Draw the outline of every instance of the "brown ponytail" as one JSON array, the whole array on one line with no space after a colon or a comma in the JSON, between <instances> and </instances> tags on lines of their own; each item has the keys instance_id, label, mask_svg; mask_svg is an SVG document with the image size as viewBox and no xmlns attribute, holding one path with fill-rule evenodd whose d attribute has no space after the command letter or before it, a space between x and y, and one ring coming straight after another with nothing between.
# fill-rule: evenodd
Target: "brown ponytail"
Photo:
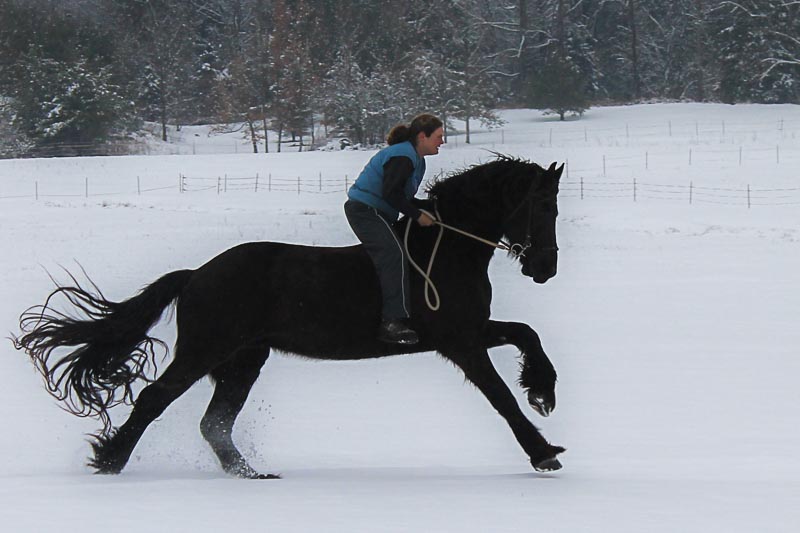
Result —
<instances>
[{"instance_id":1,"label":"brown ponytail","mask_svg":"<svg viewBox=\"0 0 800 533\"><path fill-rule=\"evenodd\" d=\"M391 129L387 137L387 142L390 146L402 142L409 141L416 147L416 141L419 133L423 131L428 138L435 131L443 126L442 121L436 116L429 114L421 114L414 118L410 125L400 124Z\"/></svg>"}]
</instances>

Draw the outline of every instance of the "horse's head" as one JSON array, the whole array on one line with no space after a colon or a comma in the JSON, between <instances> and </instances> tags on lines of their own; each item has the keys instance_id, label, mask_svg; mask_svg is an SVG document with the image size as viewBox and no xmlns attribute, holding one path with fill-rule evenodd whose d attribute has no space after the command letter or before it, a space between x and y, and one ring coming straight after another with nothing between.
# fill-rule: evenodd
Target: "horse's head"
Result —
<instances>
[{"instance_id":1,"label":"horse's head","mask_svg":"<svg viewBox=\"0 0 800 533\"><path fill-rule=\"evenodd\" d=\"M531 278L537 283L543 283L556 275L558 252L556 236L556 220L558 213L557 203L558 185L564 166L557 167L555 162L546 170L531 163L530 168L535 169L535 174L525 177L524 191L517 186L507 190L505 203L511 210L504 223L504 232L512 247L511 253L520 259L522 266L522 274Z\"/></svg>"}]
</instances>

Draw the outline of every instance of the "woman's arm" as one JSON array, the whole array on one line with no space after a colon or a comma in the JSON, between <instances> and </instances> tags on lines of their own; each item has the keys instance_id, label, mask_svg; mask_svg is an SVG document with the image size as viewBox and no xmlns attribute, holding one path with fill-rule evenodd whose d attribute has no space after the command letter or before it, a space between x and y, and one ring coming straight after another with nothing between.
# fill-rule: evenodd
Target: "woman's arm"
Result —
<instances>
[{"instance_id":1,"label":"woman's arm","mask_svg":"<svg viewBox=\"0 0 800 533\"><path fill-rule=\"evenodd\" d=\"M402 156L396 156L389 159L383 166L384 171L383 188L382 194L385 201L395 209L415 220L420 219L421 211L412 205L410 201L405 194L405 188L406 184L411 177L414 171L413 163L408 157Z\"/></svg>"}]
</instances>

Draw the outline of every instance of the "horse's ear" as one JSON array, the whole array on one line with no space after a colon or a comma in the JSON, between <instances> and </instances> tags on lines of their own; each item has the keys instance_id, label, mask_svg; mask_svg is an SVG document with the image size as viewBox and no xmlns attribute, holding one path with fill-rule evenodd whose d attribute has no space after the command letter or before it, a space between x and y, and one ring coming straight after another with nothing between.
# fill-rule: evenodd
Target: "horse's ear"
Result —
<instances>
[{"instance_id":1,"label":"horse's ear","mask_svg":"<svg viewBox=\"0 0 800 533\"><path fill-rule=\"evenodd\" d=\"M556 162L553 162L548 169L548 172L552 172L554 171L556 166Z\"/></svg>"},{"instance_id":2,"label":"horse's ear","mask_svg":"<svg viewBox=\"0 0 800 533\"><path fill-rule=\"evenodd\" d=\"M560 179L561 175L562 175L565 165L565 163L562 163L555 171L556 175L556 179ZM553 167L555 164L554 162Z\"/></svg>"}]
</instances>

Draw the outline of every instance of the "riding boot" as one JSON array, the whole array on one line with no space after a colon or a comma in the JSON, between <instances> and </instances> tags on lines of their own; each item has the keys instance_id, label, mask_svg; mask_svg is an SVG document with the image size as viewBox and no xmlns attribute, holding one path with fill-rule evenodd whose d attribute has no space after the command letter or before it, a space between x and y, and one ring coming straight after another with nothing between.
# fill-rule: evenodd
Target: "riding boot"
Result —
<instances>
[{"instance_id":1,"label":"riding boot","mask_svg":"<svg viewBox=\"0 0 800 533\"><path fill-rule=\"evenodd\" d=\"M379 330L379 339L384 342L402 344L416 344L419 340L417 333L406 325L402 319L390 319L382 321Z\"/></svg>"}]
</instances>

